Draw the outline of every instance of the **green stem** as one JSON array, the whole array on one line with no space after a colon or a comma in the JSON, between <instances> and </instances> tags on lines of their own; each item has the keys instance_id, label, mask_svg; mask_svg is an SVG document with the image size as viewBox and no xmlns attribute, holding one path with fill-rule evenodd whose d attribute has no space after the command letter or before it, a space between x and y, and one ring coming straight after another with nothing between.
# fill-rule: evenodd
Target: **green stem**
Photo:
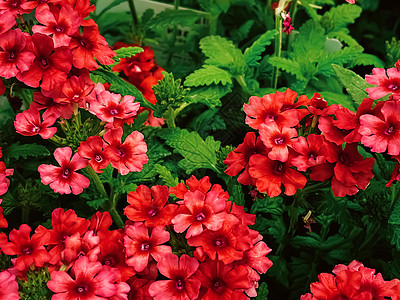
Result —
<instances>
[{"instance_id":1,"label":"green stem","mask_svg":"<svg viewBox=\"0 0 400 300\"><path fill-rule=\"evenodd\" d=\"M209 30L209 35L216 35L217 33L217 23L219 15L215 15L210 13L209 18L210 29Z\"/></svg>"},{"instance_id":2,"label":"green stem","mask_svg":"<svg viewBox=\"0 0 400 300\"><path fill-rule=\"evenodd\" d=\"M113 207L108 210L112 218L116 225L120 228L124 228L125 224L122 219L118 212L117 212L115 207Z\"/></svg>"},{"instance_id":3,"label":"green stem","mask_svg":"<svg viewBox=\"0 0 400 300\"><path fill-rule=\"evenodd\" d=\"M292 22L293 25L294 23L294 22L298 6L298 2L299 1L296 0L292 1L292 6L290 11L290 15Z\"/></svg>"},{"instance_id":4,"label":"green stem","mask_svg":"<svg viewBox=\"0 0 400 300\"><path fill-rule=\"evenodd\" d=\"M282 43L282 18L280 14L281 13L276 13L275 16L275 27L278 33L275 37L275 47L274 56L279 57L281 57ZM279 68L275 67L274 66L272 80L272 88L277 89L279 73Z\"/></svg>"},{"instance_id":5,"label":"green stem","mask_svg":"<svg viewBox=\"0 0 400 300\"><path fill-rule=\"evenodd\" d=\"M66 144L66 139L64 138L62 138L56 135L53 135L49 140L53 143L58 146L65 146Z\"/></svg>"},{"instance_id":6,"label":"green stem","mask_svg":"<svg viewBox=\"0 0 400 300\"><path fill-rule=\"evenodd\" d=\"M247 85L245 81L244 75L242 74L243 75L239 75L235 76L236 81L237 81L242 88L242 91L248 95L249 97L251 94L251 92Z\"/></svg>"},{"instance_id":7,"label":"green stem","mask_svg":"<svg viewBox=\"0 0 400 300\"><path fill-rule=\"evenodd\" d=\"M100 192L101 196L108 199L109 198L107 193L102 182L101 181L98 175L89 164L85 169L88 172L91 179L91 183L93 183L98 191Z\"/></svg>"},{"instance_id":8,"label":"green stem","mask_svg":"<svg viewBox=\"0 0 400 300\"><path fill-rule=\"evenodd\" d=\"M137 29L139 24L139 22L137 14L134 3L134 0L128 0L129 5L131 13L133 24L133 28Z\"/></svg>"}]
</instances>

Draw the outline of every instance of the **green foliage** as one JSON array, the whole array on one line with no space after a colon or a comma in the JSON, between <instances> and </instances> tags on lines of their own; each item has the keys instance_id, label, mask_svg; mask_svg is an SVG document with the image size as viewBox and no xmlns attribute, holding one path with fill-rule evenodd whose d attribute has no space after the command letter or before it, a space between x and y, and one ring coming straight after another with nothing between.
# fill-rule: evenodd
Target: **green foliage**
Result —
<instances>
[{"instance_id":1,"label":"green foliage","mask_svg":"<svg viewBox=\"0 0 400 300\"><path fill-rule=\"evenodd\" d=\"M352 71L337 65L332 65L337 77L343 86L351 97L354 103L358 105L361 104L362 100L368 97L368 93L364 90L367 88L372 86L365 81L365 80L358 75Z\"/></svg>"},{"instance_id":2,"label":"green foliage","mask_svg":"<svg viewBox=\"0 0 400 300\"><path fill-rule=\"evenodd\" d=\"M396 40L396 39L394 36L391 41L386 41L385 48L386 48L386 52L387 66L389 67L393 67L395 63L399 60L400 60L400 41Z\"/></svg>"},{"instance_id":3,"label":"green foliage","mask_svg":"<svg viewBox=\"0 0 400 300\"><path fill-rule=\"evenodd\" d=\"M26 300L45 300L49 299L53 293L47 288L47 283L50 279L50 273L46 267L37 270L33 270L33 271L29 269L26 274L27 280L21 279L17 280L19 287L19 294L21 299Z\"/></svg>"},{"instance_id":4,"label":"green foliage","mask_svg":"<svg viewBox=\"0 0 400 300\"><path fill-rule=\"evenodd\" d=\"M181 154L184 158L178 162L179 167L185 170L188 175L197 169L204 168L213 170L218 173L222 172L217 167L217 158L216 153L220 148L220 142L215 141L213 137L209 135L204 141L197 132L190 132L184 129L173 128L171 129L166 129L158 133L161 138L166 140L166 144L174 149L174 152Z\"/></svg>"},{"instance_id":5,"label":"green foliage","mask_svg":"<svg viewBox=\"0 0 400 300\"><path fill-rule=\"evenodd\" d=\"M37 143L27 144L22 144L22 145L18 142L17 142L4 149L3 150L3 155L8 159L6 160L14 159L12 160L17 160L20 158L28 159L26 158L31 157L37 157L47 156L51 155L47 148L41 145L35 144Z\"/></svg>"},{"instance_id":6,"label":"green foliage","mask_svg":"<svg viewBox=\"0 0 400 300\"><path fill-rule=\"evenodd\" d=\"M208 132L226 128L224 120L217 114L219 110L215 109L208 109L196 117L195 117L190 126L194 131L198 132L200 136L205 138L208 134Z\"/></svg>"},{"instance_id":7,"label":"green foliage","mask_svg":"<svg viewBox=\"0 0 400 300\"><path fill-rule=\"evenodd\" d=\"M178 185L179 184L179 180L175 177L172 174L170 170L169 170L164 166L159 164L155 164L154 168L159 175L164 184L170 187L174 187Z\"/></svg>"},{"instance_id":8,"label":"green foliage","mask_svg":"<svg viewBox=\"0 0 400 300\"><path fill-rule=\"evenodd\" d=\"M215 108L216 107L221 106L221 98L226 95L232 91L230 85L217 85L211 84L213 85L204 86L196 88L192 88L187 96L191 99L189 103L202 103L206 105L211 108Z\"/></svg>"},{"instance_id":9,"label":"green foliage","mask_svg":"<svg viewBox=\"0 0 400 300\"><path fill-rule=\"evenodd\" d=\"M139 47L125 47L115 50L116 54L116 56L118 59L131 57L135 55L144 51L143 48Z\"/></svg>"},{"instance_id":10,"label":"green foliage","mask_svg":"<svg viewBox=\"0 0 400 300\"><path fill-rule=\"evenodd\" d=\"M192 86L196 87L204 85L218 84L220 83L223 85L232 85L232 74L227 71L217 67L213 65L204 65L202 68L195 71L187 76L184 84L188 86Z\"/></svg>"},{"instance_id":11,"label":"green foliage","mask_svg":"<svg viewBox=\"0 0 400 300\"><path fill-rule=\"evenodd\" d=\"M252 45L245 50L244 55L245 60L248 66L253 67L259 66L259 62L261 59L261 55L265 50L266 46L270 45L272 41L275 37L277 33L278 32L275 29L267 31L263 34L255 41L254 41Z\"/></svg>"},{"instance_id":12,"label":"green foliage","mask_svg":"<svg viewBox=\"0 0 400 300\"><path fill-rule=\"evenodd\" d=\"M259 300L267 300L267 297L269 292L268 290L268 286L266 282L262 282L259 286L257 292L257 297L254 299Z\"/></svg>"},{"instance_id":13,"label":"green foliage","mask_svg":"<svg viewBox=\"0 0 400 300\"><path fill-rule=\"evenodd\" d=\"M156 30L164 30L170 26L178 25L185 26L190 26L194 24L198 20L202 17L204 17L203 15L193 11L189 10L173 10L169 9L161 12L154 17L147 23L147 27Z\"/></svg>"}]
</instances>

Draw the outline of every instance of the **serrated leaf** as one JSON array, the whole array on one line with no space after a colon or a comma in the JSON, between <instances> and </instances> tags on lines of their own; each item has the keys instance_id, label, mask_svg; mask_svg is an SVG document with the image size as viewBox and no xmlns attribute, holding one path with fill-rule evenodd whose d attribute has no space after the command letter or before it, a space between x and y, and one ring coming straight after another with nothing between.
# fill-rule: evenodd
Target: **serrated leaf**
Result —
<instances>
[{"instance_id":1,"label":"serrated leaf","mask_svg":"<svg viewBox=\"0 0 400 300\"><path fill-rule=\"evenodd\" d=\"M230 195L229 200L233 202L238 205L243 206L245 205L245 200L243 191L241 185L238 184L233 186L233 190L231 194Z\"/></svg>"},{"instance_id":2,"label":"serrated leaf","mask_svg":"<svg viewBox=\"0 0 400 300\"><path fill-rule=\"evenodd\" d=\"M356 107L355 107L354 103L348 95L341 94L337 93L329 92L320 92L321 96L327 101L329 105L335 104L339 104L353 111L356 111Z\"/></svg>"},{"instance_id":3,"label":"serrated leaf","mask_svg":"<svg viewBox=\"0 0 400 300\"><path fill-rule=\"evenodd\" d=\"M361 15L362 9L361 7L357 5L346 4L342 4L332 8L322 16L321 23L323 27L327 29L328 32L335 31L345 27L349 24L354 23L356 18L357 18Z\"/></svg>"},{"instance_id":4,"label":"serrated leaf","mask_svg":"<svg viewBox=\"0 0 400 300\"><path fill-rule=\"evenodd\" d=\"M284 212L283 211L282 207L283 199L282 197L275 197L273 198L267 197L263 199L256 199L251 208L250 212L253 214L264 213L268 213L276 215L280 215Z\"/></svg>"},{"instance_id":5,"label":"serrated leaf","mask_svg":"<svg viewBox=\"0 0 400 300\"><path fill-rule=\"evenodd\" d=\"M268 286L266 282L262 282L259 286L258 290L257 291L257 297L254 299L259 300L267 300L267 297L269 293Z\"/></svg>"},{"instance_id":6,"label":"serrated leaf","mask_svg":"<svg viewBox=\"0 0 400 300\"><path fill-rule=\"evenodd\" d=\"M316 61L324 48L326 40L325 31L318 23L313 21L314 20L310 20L300 27L299 33L295 37L292 44L293 50L293 58L300 62L308 59L312 61Z\"/></svg>"},{"instance_id":7,"label":"serrated leaf","mask_svg":"<svg viewBox=\"0 0 400 300\"><path fill-rule=\"evenodd\" d=\"M116 53L116 57L119 58L125 58L133 56L144 51L143 48L139 47L124 47L113 51L117 52Z\"/></svg>"},{"instance_id":8,"label":"serrated leaf","mask_svg":"<svg viewBox=\"0 0 400 300\"><path fill-rule=\"evenodd\" d=\"M16 160L22 157L22 158L26 159L29 157L34 157L47 156L51 155L47 148L41 145L35 144L26 144L20 145L19 142L18 142L11 145L5 149L3 155L9 159L14 159Z\"/></svg>"},{"instance_id":9,"label":"serrated leaf","mask_svg":"<svg viewBox=\"0 0 400 300\"><path fill-rule=\"evenodd\" d=\"M296 61L288 59L281 57L270 57L269 61L271 65L280 69L286 72L296 76L299 80L304 80L304 78L300 64Z\"/></svg>"},{"instance_id":10,"label":"serrated leaf","mask_svg":"<svg viewBox=\"0 0 400 300\"><path fill-rule=\"evenodd\" d=\"M248 36L251 28L254 25L255 21L253 20L248 20L243 24L236 30L232 30L231 33L232 39L238 42L242 41L244 39Z\"/></svg>"},{"instance_id":11,"label":"serrated leaf","mask_svg":"<svg viewBox=\"0 0 400 300\"><path fill-rule=\"evenodd\" d=\"M128 95L134 96L136 101L140 102L142 106L147 107L153 110L156 108L152 103L145 99L142 93L133 85L127 82L121 78L115 73L100 68L91 72L100 76L107 82L111 84L110 91L120 94L123 96Z\"/></svg>"},{"instance_id":12,"label":"serrated leaf","mask_svg":"<svg viewBox=\"0 0 400 300\"><path fill-rule=\"evenodd\" d=\"M332 67L332 64L341 65L348 63L353 61L359 57L363 51L363 47L346 47L342 49L334 52L330 54L326 53L320 57L317 64L318 72L326 76L330 76L335 75L335 73Z\"/></svg>"},{"instance_id":13,"label":"serrated leaf","mask_svg":"<svg viewBox=\"0 0 400 300\"><path fill-rule=\"evenodd\" d=\"M153 166L156 172L157 172L164 183L166 185L170 187L174 187L178 185L179 184L179 180L172 175L171 171L166 168L165 166L158 164L157 164Z\"/></svg>"},{"instance_id":14,"label":"serrated leaf","mask_svg":"<svg viewBox=\"0 0 400 300\"><path fill-rule=\"evenodd\" d=\"M103 203L109 199L107 198L97 198L94 200L86 201L87 205L94 208L94 209L98 210Z\"/></svg>"},{"instance_id":15,"label":"serrated leaf","mask_svg":"<svg viewBox=\"0 0 400 300\"><path fill-rule=\"evenodd\" d=\"M206 85L217 84L221 83L223 86L228 84L232 85L232 74L224 70L212 65L204 65L202 68L195 71L187 76L184 84L187 86L192 86L196 87Z\"/></svg>"},{"instance_id":16,"label":"serrated leaf","mask_svg":"<svg viewBox=\"0 0 400 300\"><path fill-rule=\"evenodd\" d=\"M301 3L301 4L304 8L309 16L313 19L317 21L322 18L321 17L317 12L317 10L316 8L311 6L308 0L302 0Z\"/></svg>"},{"instance_id":17,"label":"serrated leaf","mask_svg":"<svg viewBox=\"0 0 400 300\"><path fill-rule=\"evenodd\" d=\"M398 200L395 204L392 211L388 221L389 224L396 225L400 225L400 200Z\"/></svg>"},{"instance_id":18,"label":"serrated leaf","mask_svg":"<svg viewBox=\"0 0 400 300\"><path fill-rule=\"evenodd\" d=\"M342 42L343 42L350 46L360 46L358 42L352 37L349 34L349 30L346 28L341 28L341 29L328 33L328 37L331 38L335 38Z\"/></svg>"},{"instance_id":19,"label":"serrated leaf","mask_svg":"<svg viewBox=\"0 0 400 300\"><path fill-rule=\"evenodd\" d=\"M140 131L144 125L142 124L146 121L150 111L146 110L137 115L136 117L133 124L132 125L124 124L123 137L122 139L125 140L127 136L131 134L134 131Z\"/></svg>"},{"instance_id":20,"label":"serrated leaf","mask_svg":"<svg viewBox=\"0 0 400 300\"><path fill-rule=\"evenodd\" d=\"M313 232L311 236L296 236L292 238L291 243L294 246L292 247L299 248L307 247L314 248L319 248L321 244L321 241L319 236L314 233Z\"/></svg>"},{"instance_id":21,"label":"serrated leaf","mask_svg":"<svg viewBox=\"0 0 400 300\"><path fill-rule=\"evenodd\" d=\"M147 26L152 29L157 30L164 30L169 27L174 25L189 26L193 25L198 20L204 16L204 14L199 13L189 10L176 10L168 9L161 12L154 17L148 22Z\"/></svg>"},{"instance_id":22,"label":"serrated leaf","mask_svg":"<svg viewBox=\"0 0 400 300\"><path fill-rule=\"evenodd\" d=\"M222 86L220 85L211 85L209 86L200 87L196 88L192 88L187 96L187 97L191 99L190 103L202 103L206 105L211 108L215 108L216 107L221 106L221 98L232 91L229 85Z\"/></svg>"},{"instance_id":23,"label":"serrated leaf","mask_svg":"<svg viewBox=\"0 0 400 300\"><path fill-rule=\"evenodd\" d=\"M268 31L263 34L255 41L253 43L250 47L246 48L246 49L244 53L244 57L246 62L249 66L254 67L259 65L259 60L261 60L261 55L265 50L266 46L270 45L272 41L275 37L277 33L278 32L274 29Z\"/></svg>"},{"instance_id":24,"label":"serrated leaf","mask_svg":"<svg viewBox=\"0 0 400 300\"><path fill-rule=\"evenodd\" d=\"M360 105L364 98L368 98L368 94L365 89L372 86L367 83L364 79L357 74L352 71L342 67L338 65L332 65L337 77L343 86L349 94L354 102L358 105Z\"/></svg>"},{"instance_id":25,"label":"serrated leaf","mask_svg":"<svg viewBox=\"0 0 400 300\"><path fill-rule=\"evenodd\" d=\"M214 138L210 136L203 140L197 132L190 132L185 129L174 128L172 129L168 129L158 132L161 138L166 140L166 144L174 149L174 152L181 154L184 158L177 164L189 174L197 169L204 168L212 169L218 173L222 172L217 167L217 158L216 153L220 148L220 142L214 140Z\"/></svg>"},{"instance_id":26,"label":"serrated leaf","mask_svg":"<svg viewBox=\"0 0 400 300\"><path fill-rule=\"evenodd\" d=\"M215 35L205 37L200 40L200 47L202 51L208 58L205 60L205 64L213 65L218 67L225 68L229 69L231 73L236 74L242 74L246 66L245 60L241 50L236 47L233 42L222 37Z\"/></svg>"},{"instance_id":27,"label":"serrated leaf","mask_svg":"<svg viewBox=\"0 0 400 300\"><path fill-rule=\"evenodd\" d=\"M355 65L360 65L369 66L371 65L377 68L384 68L385 66L384 62L376 56L371 54L363 53L362 53L359 55L354 59Z\"/></svg>"}]
</instances>

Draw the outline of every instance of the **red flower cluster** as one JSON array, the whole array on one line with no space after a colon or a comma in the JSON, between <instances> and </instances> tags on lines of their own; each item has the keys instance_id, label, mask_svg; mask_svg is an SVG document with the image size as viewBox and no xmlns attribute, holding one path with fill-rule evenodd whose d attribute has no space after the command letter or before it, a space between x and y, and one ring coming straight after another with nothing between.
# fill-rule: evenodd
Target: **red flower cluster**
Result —
<instances>
[{"instance_id":1,"label":"red flower cluster","mask_svg":"<svg viewBox=\"0 0 400 300\"><path fill-rule=\"evenodd\" d=\"M244 169L238 178L239 182L246 185L255 185L259 191L273 197L281 195L283 186L285 195L294 195L298 189L303 189L307 182L307 177L316 181L323 181L330 180L333 192L337 196L354 195L361 189L366 189L373 176L372 169L374 162L374 158L363 158L358 152L358 142L370 148L374 152L386 152L395 159L400 155L400 103L393 97L386 101L380 101L373 107L374 100L365 98L356 113L339 105L330 105L317 93L310 99L303 95L296 100L297 94L289 89L285 93L279 92L261 97L251 96L248 104L244 104L244 110L246 114L246 123L252 128L259 131L258 137L254 132L247 133L243 143L230 153L224 161L228 166L224 173L234 177ZM396 169L389 184L398 179Z\"/></svg>"},{"instance_id":2,"label":"red flower cluster","mask_svg":"<svg viewBox=\"0 0 400 300\"><path fill-rule=\"evenodd\" d=\"M340 299L391 299L395 300L399 299L400 291L400 280L396 279L389 281L385 281L380 273L376 274L374 269L364 267L363 264L357 261L352 261L348 266L344 265L337 265L333 270L334 275L326 273L321 273L318 277L319 281L311 284L311 292L301 296L301 300Z\"/></svg>"},{"instance_id":3,"label":"red flower cluster","mask_svg":"<svg viewBox=\"0 0 400 300\"><path fill-rule=\"evenodd\" d=\"M207 177L199 180L192 176L186 183L170 189L165 186L154 186L150 189L145 186L139 186L135 192L130 192L125 213L130 220L126 222L124 229L108 230L112 223L109 213L96 213L90 221L77 216L73 210L64 211L60 208L53 211L51 228L47 229L40 225L31 237L31 228L24 223L19 229L13 229L8 237L4 234L0 234L0 249L7 255L16 255L12 260L13 267L0 273L1 285L8 283L0 292L7 291L11 297L19 294L15 278L25 279L27 269L48 266L52 278L47 284L48 288L55 293L54 299L168 299L246 299L256 296L255 289L260 278L259 273L265 273L273 263L265 256L272 250L263 242L259 232L249 229L248 225L254 224L255 216L245 213L243 209L228 200L229 196L219 185L211 185ZM176 203L168 203L170 193L181 199ZM165 277L159 278L159 273Z\"/></svg>"},{"instance_id":4,"label":"red flower cluster","mask_svg":"<svg viewBox=\"0 0 400 300\"><path fill-rule=\"evenodd\" d=\"M6 193L10 184L10 180L6 177L12 175L14 171L13 169L7 169L4 162L0 160L0 196ZM4 218L3 213L3 208L0 206L0 228L6 228L8 225L7 220ZM2 156L2 150L0 146L0 159ZM1 204L2 200L1 198L0 200L0 204Z\"/></svg>"},{"instance_id":5,"label":"red flower cluster","mask_svg":"<svg viewBox=\"0 0 400 300\"><path fill-rule=\"evenodd\" d=\"M113 67L113 71L118 72L123 72L129 82L136 86L142 93L145 98L150 102L154 104L156 103L156 98L152 86L156 85L163 77L162 72L164 69L157 65L154 59L154 51L148 46L143 46L143 52L129 58L122 58L118 64ZM151 111L148 117L148 125L155 126L159 126L164 123L163 119L157 118L153 116L153 112ZM140 46L136 44L126 44L118 41L114 46L114 49L130 46Z\"/></svg>"}]
</instances>

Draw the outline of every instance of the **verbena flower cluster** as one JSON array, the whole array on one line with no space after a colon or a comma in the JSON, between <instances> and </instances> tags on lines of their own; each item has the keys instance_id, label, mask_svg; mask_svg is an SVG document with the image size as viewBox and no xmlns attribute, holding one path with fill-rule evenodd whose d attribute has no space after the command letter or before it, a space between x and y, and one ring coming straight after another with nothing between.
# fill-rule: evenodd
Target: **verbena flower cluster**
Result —
<instances>
[{"instance_id":1,"label":"verbena flower cluster","mask_svg":"<svg viewBox=\"0 0 400 300\"><path fill-rule=\"evenodd\" d=\"M356 194L360 189L365 190L373 176L372 170L375 160L371 157L364 158L359 152L359 143L369 148L371 152L386 153L396 160L400 160L400 104L398 96L400 73L395 67L387 70L374 68L373 75L366 75L367 82L378 85L367 89L370 96L362 101L356 112L337 104L330 105L317 93L310 99L304 95L297 97L297 93L288 89L284 92L278 92L260 97L252 96L243 107L246 114L246 124L256 131L247 133L243 143L230 153L223 162L229 166L224 172L232 177L239 174L238 181L243 184L256 186L257 190L273 198L283 193L290 196L306 186L308 180L317 181L331 181L331 187L334 195L340 197ZM400 179L398 164L387 186ZM373 101L390 94L388 100Z\"/></svg>"},{"instance_id":2,"label":"verbena flower cluster","mask_svg":"<svg viewBox=\"0 0 400 300\"><path fill-rule=\"evenodd\" d=\"M171 188L159 185L149 188L143 185L139 186L135 192L130 192L127 197L129 205L124 209L128 220L123 229L111 230L112 221L108 212L97 213L89 220L78 217L72 209L65 211L61 208L53 210L50 230L39 225L31 236L31 226L23 224L17 229L13 229L8 236L4 233L0 233L0 250L6 254L16 256L12 261L13 267L1 272L0 291L7 291L8 299L19 299L16 278L24 279L28 270L38 267L48 267L52 279L46 284L54 294L52 299L87 299L101 296L105 299L137 299L248 299L257 295L256 290L261 275L273 265L266 255L272 250L262 240L262 235L248 227L254 224L255 215L245 213L243 208L228 200L229 196L219 184L212 185L207 176L199 180L193 176L185 182ZM173 196L179 200L173 202Z\"/></svg>"}]
</instances>

